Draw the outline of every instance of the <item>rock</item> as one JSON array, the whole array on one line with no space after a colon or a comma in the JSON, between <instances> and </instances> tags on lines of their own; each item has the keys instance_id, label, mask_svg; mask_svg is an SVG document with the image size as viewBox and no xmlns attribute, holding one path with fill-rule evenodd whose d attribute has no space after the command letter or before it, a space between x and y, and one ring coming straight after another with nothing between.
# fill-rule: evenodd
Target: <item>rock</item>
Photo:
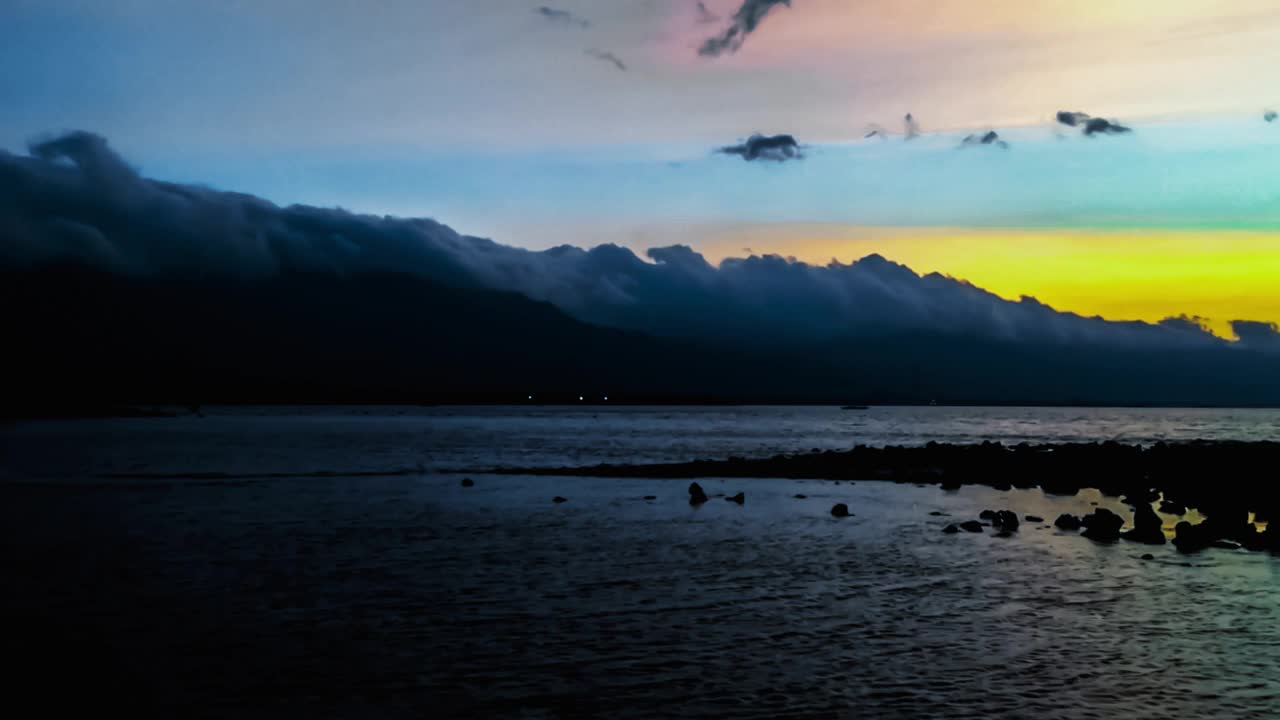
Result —
<instances>
[{"instance_id":1,"label":"rock","mask_svg":"<svg viewBox=\"0 0 1280 720\"><path fill-rule=\"evenodd\" d=\"M847 505L843 503L840 503L833 506L831 510L831 515L838 518L848 517L850 515L849 510Z\"/></svg>"},{"instance_id":2,"label":"rock","mask_svg":"<svg viewBox=\"0 0 1280 720\"><path fill-rule=\"evenodd\" d=\"M1162 528L1162 521L1148 503L1140 503L1135 506L1134 515L1134 528L1122 534L1123 538L1130 541L1153 545L1163 545L1166 541Z\"/></svg>"},{"instance_id":3,"label":"rock","mask_svg":"<svg viewBox=\"0 0 1280 720\"><path fill-rule=\"evenodd\" d=\"M733 496L725 498L726 501L735 503L741 505L743 505L745 501L745 495L742 491Z\"/></svg>"},{"instance_id":4,"label":"rock","mask_svg":"<svg viewBox=\"0 0 1280 720\"><path fill-rule=\"evenodd\" d=\"M1155 560L1154 555L1147 553L1148 554L1143 554L1140 558L1145 561Z\"/></svg>"},{"instance_id":5,"label":"rock","mask_svg":"<svg viewBox=\"0 0 1280 720\"><path fill-rule=\"evenodd\" d=\"M1185 515L1187 509L1182 504L1169 500L1163 500L1160 505L1159 510L1160 512L1172 515L1179 516Z\"/></svg>"},{"instance_id":6,"label":"rock","mask_svg":"<svg viewBox=\"0 0 1280 720\"><path fill-rule=\"evenodd\" d=\"M1019 526L1019 521L1016 513L1008 510L1002 510L997 512L992 520L992 525L1007 532L1012 532L1017 530Z\"/></svg>"},{"instance_id":7,"label":"rock","mask_svg":"<svg viewBox=\"0 0 1280 720\"><path fill-rule=\"evenodd\" d=\"M472 487L475 485L474 481L470 478L463 478L461 481L461 487Z\"/></svg>"},{"instance_id":8,"label":"rock","mask_svg":"<svg viewBox=\"0 0 1280 720\"><path fill-rule=\"evenodd\" d=\"M941 511L932 511L928 514L931 516L943 517L944 516L949 516L949 514Z\"/></svg>"},{"instance_id":9,"label":"rock","mask_svg":"<svg viewBox=\"0 0 1280 720\"><path fill-rule=\"evenodd\" d=\"M1080 520L1085 529L1082 535L1098 542L1109 543L1114 542L1120 538L1120 531L1124 524L1123 518L1104 508L1100 508Z\"/></svg>"},{"instance_id":10,"label":"rock","mask_svg":"<svg viewBox=\"0 0 1280 720\"><path fill-rule=\"evenodd\" d=\"M648 495L643 497L643 499L647 501L653 500L657 500L657 496L652 495Z\"/></svg>"},{"instance_id":11,"label":"rock","mask_svg":"<svg viewBox=\"0 0 1280 720\"><path fill-rule=\"evenodd\" d=\"M794 499L807 499L807 496L803 494L796 494L795 496L794 494Z\"/></svg>"},{"instance_id":12,"label":"rock","mask_svg":"<svg viewBox=\"0 0 1280 720\"><path fill-rule=\"evenodd\" d=\"M960 532L960 528L955 524L949 524L942 529L945 534L955 534Z\"/></svg>"},{"instance_id":13,"label":"rock","mask_svg":"<svg viewBox=\"0 0 1280 720\"><path fill-rule=\"evenodd\" d=\"M994 537L1003 538L1009 538L1014 536L1013 532L1007 529L1002 529L994 535Z\"/></svg>"},{"instance_id":14,"label":"rock","mask_svg":"<svg viewBox=\"0 0 1280 720\"><path fill-rule=\"evenodd\" d=\"M563 503L568 501L568 499L561 496L555 496L552 501L557 504Z\"/></svg>"},{"instance_id":15,"label":"rock","mask_svg":"<svg viewBox=\"0 0 1280 720\"><path fill-rule=\"evenodd\" d=\"M689 501L690 505L699 505L707 502L708 497L702 487L696 482L692 482L688 488L688 492L690 496Z\"/></svg>"},{"instance_id":16,"label":"rock","mask_svg":"<svg viewBox=\"0 0 1280 720\"><path fill-rule=\"evenodd\" d=\"M1040 523L1044 522L1044 518L1038 516L1032 515L1026 515L1024 518L1025 521L1029 523Z\"/></svg>"},{"instance_id":17,"label":"rock","mask_svg":"<svg viewBox=\"0 0 1280 720\"><path fill-rule=\"evenodd\" d=\"M980 533L984 532L982 523L972 520L960 524L960 529L972 533Z\"/></svg>"},{"instance_id":18,"label":"rock","mask_svg":"<svg viewBox=\"0 0 1280 720\"><path fill-rule=\"evenodd\" d=\"M994 520L997 514L996 511L988 509L980 511L979 518L985 520Z\"/></svg>"},{"instance_id":19,"label":"rock","mask_svg":"<svg viewBox=\"0 0 1280 720\"><path fill-rule=\"evenodd\" d=\"M1057 528L1070 531L1078 531L1081 527L1081 522L1080 518L1073 515L1064 513L1057 518L1054 523Z\"/></svg>"},{"instance_id":20,"label":"rock","mask_svg":"<svg viewBox=\"0 0 1280 720\"><path fill-rule=\"evenodd\" d=\"M1180 521L1175 527L1175 536L1172 543L1181 553L1191 553L1198 552L1208 547L1214 540L1202 525L1195 525L1186 521Z\"/></svg>"}]
</instances>

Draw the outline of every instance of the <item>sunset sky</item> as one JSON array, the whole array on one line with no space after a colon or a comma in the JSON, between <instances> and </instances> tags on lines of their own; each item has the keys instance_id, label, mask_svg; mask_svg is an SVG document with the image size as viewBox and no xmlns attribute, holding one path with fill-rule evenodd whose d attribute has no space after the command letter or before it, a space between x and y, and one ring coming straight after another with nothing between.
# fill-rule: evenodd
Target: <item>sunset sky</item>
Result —
<instances>
[{"instance_id":1,"label":"sunset sky","mask_svg":"<svg viewBox=\"0 0 1280 720\"><path fill-rule=\"evenodd\" d=\"M771 4L737 51L709 57L698 48L728 27L743 1L647 0L560 0L541 12L539 3L499 0L481 2L242 0L215 2L8 0L0 15L0 148L19 152L31 139L71 128L99 132L150 176L254 193L276 202L339 206L360 212L436 218L463 232L529 248L615 243L636 249L685 243L712 259L772 252L813 262L850 261L871 253L971 281L1008 298L1030 294L1061 309L1122 320L1202 315L1219 331L1233 317L1280 322L1280 121L1266 123L1263 111L1280 106L1280 7L1272 0L796 0ZM795 135L805 157L781 163L714 153L755 133ZM1133 133L1090 137L1053 120L1058 110L1080 111L1124 123ZM959 147L965 134L995 130L1010 146ZM907 111L918 119L923 135L908 142L901 135Z\"/></svg>"}]
</instances>

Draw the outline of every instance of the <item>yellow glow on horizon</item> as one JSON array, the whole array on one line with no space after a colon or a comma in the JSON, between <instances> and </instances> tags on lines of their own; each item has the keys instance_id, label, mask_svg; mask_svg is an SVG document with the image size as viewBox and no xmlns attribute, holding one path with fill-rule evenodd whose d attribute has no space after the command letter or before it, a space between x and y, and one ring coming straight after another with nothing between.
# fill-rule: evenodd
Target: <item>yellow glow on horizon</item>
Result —
<instances>
[{"instance_id":1,"label":"yellow glow on horizon","mask_svg":"<svg viewBox=\"0 0 1280 720\"><path fill-rule=\"evenodd\" d=\"M1029 229L912 229L800 225L741 228L719 232L700 245L710 261L743 254L743 248L795 257L812 263L850 262L875 252L923 274L937 272L967 281L1011 300L1027 294L1060 310L1110 319L1155 321L1182 314L1205 317L1215 333L1231 338L1229 320L1242 319L1280 322L1280 232L1216 231L1152 231Z\"/></svg>"}]
</instances>

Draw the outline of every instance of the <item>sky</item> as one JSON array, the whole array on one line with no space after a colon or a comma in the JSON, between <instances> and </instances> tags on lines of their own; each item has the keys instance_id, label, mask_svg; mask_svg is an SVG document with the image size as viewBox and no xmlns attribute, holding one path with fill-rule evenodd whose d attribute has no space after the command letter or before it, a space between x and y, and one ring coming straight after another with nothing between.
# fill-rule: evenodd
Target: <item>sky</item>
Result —
<instances>
[{"instance_id":1,"label":"sky","mask_svg":"<svg viewBox=\"0 0 1280 720\"><path fill-rule=\"evenodd\" d=\"M1280 122L1265 122L1264 111L1280 104L1270 69L1280 64L1280 7L1270 0L1116 0L1108 3L1050 0L791 0L565 0L561 2L328 1L4 0L0 10L0 116L0 148L18 153L32 140L75 128L98 133L151 177L253 193L271 200L440 220L463 232L530 249L615 243L638 251L682 242L712 259L766 253L844 263L874 252L922 271L949 273L1013 299L1027 294L1066 310L1123 320L1198 314L1222 333L1229 318L1280 321L1280 150ZM801 157L777 163L715 152L757 133L793 135ZM1081 111L1125 124L1131 133L1086 135L1054 120L1059 110ZM990 130L1006 144L962 146L965 136ZM905 139L903 115L915 117L922 135ZM720 53L700 52L716 37L731 39Z\"/></svg>"}]
</instances>

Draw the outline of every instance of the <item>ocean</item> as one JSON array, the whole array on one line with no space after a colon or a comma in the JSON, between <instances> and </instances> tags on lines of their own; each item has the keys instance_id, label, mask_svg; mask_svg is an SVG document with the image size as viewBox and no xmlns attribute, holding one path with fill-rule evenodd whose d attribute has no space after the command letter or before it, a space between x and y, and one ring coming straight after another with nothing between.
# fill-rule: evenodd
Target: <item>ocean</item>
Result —
<instances>
[{"instance_id":1,"label":"ocean","mask_svg":"<svg viewBox=\"0 0 1280 720\"><path fill-rule=\"evenodd\" d=\"M543 407L206 408L202 417L35 421L0 427L0 515L6 571L3 609L11 656L23 659L13 687L39 688L47 710L86 694L104 706L191 717L701 717L1052 718L1277 717L1280 709L1280 557L1225 549L1182 557L1170 546L1102 545L1049 527L1056 514L1107 507L1129 519L1130 508L1090 491L1069 497L968 486L956 493L910 484L724 478L700 481L713 498L700 508L688 505L687 482L491 475L477 471L495 467L669 461L927 442L1235 439L1280 441L1280 412L1263 410L739 407L683 408ZM1024 522L1015 537L941 533L944 524L970 519L988 507L1046 519ZM841 501L854 516L836 520L828 510ZM716 496L746 493L741 507Z\"/></svg>"}]
</instances>

